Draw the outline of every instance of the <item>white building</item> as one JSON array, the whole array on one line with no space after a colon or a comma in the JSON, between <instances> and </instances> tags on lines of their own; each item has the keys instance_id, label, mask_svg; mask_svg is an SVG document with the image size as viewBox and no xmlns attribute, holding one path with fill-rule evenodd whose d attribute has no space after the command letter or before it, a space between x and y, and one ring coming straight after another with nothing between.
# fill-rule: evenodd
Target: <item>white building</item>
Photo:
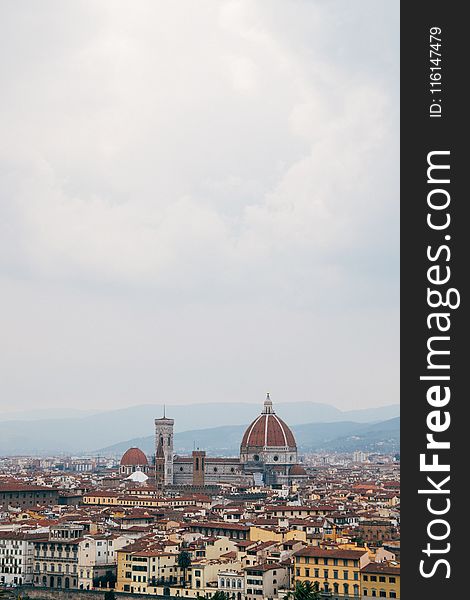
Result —
<instances>
[{"instance_id":1,"label":"white building","mask_svg":"<svg viewBox=\"0 0 470 600\"><path fill-rule=\"evenodd\" d=\"M287 567L277 564L257 564L259 565L248 566L244 568L245 576L245 600L272 600L278 597L280 592L285 595L289 580Z\"/></svg>"},{"instance_id":2,"label":"white building","mask_svg":"<svg viewBox=\"0 0 470 600\"><path fill-rule=\"evenodd\" d=\"M0 584L14 584L18 585L29 584L33 583L34 543L41 538L45 538L44 534L34 534L15 531L0 531Z\"/></svg>"},{"instance_id":3,"label":"white building","mask_svg":"<svg viewBox=\"0 0 470 600\"><path fill-rule=\"evenodd\" d=\"M244 592L245 576L243 572L228 570L224 570L218 572L218 589L228 595L230 599L241 600L244 596Z\"/></svg>"},{"instance_id":4,"label":"white building","mask_svg":"<svg viewBox=\"0 0 470 600\"><path fill-rule=\"evenodd\" d=\"M85 535L83 539L79 541L78 556L78 588L87 590L95 587L93 581L104 576L109 572L116 576L117 551L134 540L130 536L122 535L98 534L96 535Z\"/></svg>"}]
</instances>

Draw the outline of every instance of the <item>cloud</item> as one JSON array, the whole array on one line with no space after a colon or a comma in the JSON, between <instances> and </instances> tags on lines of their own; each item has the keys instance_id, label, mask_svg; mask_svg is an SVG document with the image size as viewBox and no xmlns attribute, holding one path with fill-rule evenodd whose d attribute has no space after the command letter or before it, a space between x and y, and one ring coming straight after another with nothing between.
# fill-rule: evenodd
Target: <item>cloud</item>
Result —
<instances>
[{"instance_id":1,"label":"cloud","mask_svg":"<svg viewBox=\"0 0 470 600\"><path fill-rule=\"evenodd\" d=\"M316 311L329 320L346 311L383 310L396 314L398 255L398 25L398 7L364 0L351 10L347 2L286 2L216 1L166 3L113 1L64 3L46 0L38 11L34 4L7 2L2 5L2 51L0 73L6 84L0 102L0 276L6 287L19 280L106 295L111 287L126 295L143 294L156 299L155 307L207 305L217 312L230 305L242 322L262 304L282 313L287 323L297 311ZM143 316L136 329L147 330ZM228 337L239 335L229 328ZM84 349L78 343L76 357Z\"/></svg>"}]
</instances>

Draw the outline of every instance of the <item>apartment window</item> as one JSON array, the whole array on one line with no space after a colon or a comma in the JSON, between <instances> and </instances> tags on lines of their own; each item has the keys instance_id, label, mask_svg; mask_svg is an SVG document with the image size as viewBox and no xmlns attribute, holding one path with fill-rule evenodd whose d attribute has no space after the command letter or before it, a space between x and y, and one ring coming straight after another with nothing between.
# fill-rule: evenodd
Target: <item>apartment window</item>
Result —
<instances>
[{"instance_id":1,"label":"apartment window","mask_svg":"<svg viewBox=\"0 0 470 600\"><path fill-rule=\"evenodd\" d=\"M396 583L396 581L395 577L389 577L389 583Z\"/></svg>"},{"instance_id":2,"label":"apartment window","mask_svg":"<svg viewBox=\"0 0 470 600\"><path fill-rule=\"evenodd\" d=\"M371 575L370 579L371 581L375 581L375 582L377 581L377 577L375 575Z\"/></svg>"},{"instance_id":3,"label":"apartment window","mask_svg":"<svg viewBox=\"0 0 470 600\"><path fill-rule=\"evenodd\" d=\"M368 591L365 587L363 590L363 594L364 596L368 596Z\"/></svg>"},{"instance_id":4,"label":"apartment window","mask_svg":"<svg viewBox=\"0 0 470 600\"><path fill-rule=\"evenodd\" d=\"M344 570L343 573L343 579L348 579L349 577L348 571Z\"/></svg>"},{"instance_id":5,"label":"apartment window","mask_svg":"<svg viewBox=\"0 0 470 600\"><path fill-rule=\"evenodd\" d=\"M380 576L379 578L379 582L386 582L386 578L384 576Z\"/></svg>"},{"instance_id":6,"label":"apartment window","mask_svg":"<svg viewBox=\"0 0 470 600\"><path fill-rule=\"evenodd\" d=\"M396 598L396 592L394 591L390 591L389 594L390 598Z\"/></svg>"},{"instance_id":7,"label":"apartment window","mask_svg":"<svg viewBox=\"0 0 470 600\"><path fill-rule=\"evenodd\" d=\"M319 569L315 569L314 571L314 575L317 579L319 576Z\"/></svg>"},{"instance_id":8,"label":"apartment window","mask_svg":"<svg viewBox=\"0 0 470 600\"><path fill-rule=\"evenodd\" d=\"M334 579L338 579L338 570L334 570L333 573L333 577Z\"/></svg>"},{"instance_id":9,"label":"apartment window","mask_svg":"<svg viewBox=\"0 0 470 600\"><path fill-rule=\"evenodd\" d=\"M310 569L307 569L306 567L305 572L305 577L310 577Z\"/></svg>"},{"instance_id":10,"label":"apartment window","mask_svg":"<svg viewBox=\"0 0 470 600\"><path fill-rule=\"evenodd\" d=\"M379 595L380 593L380 597L386 597L386 591L384 590L380 590Z\"/></svg>"},{"instance_id":11,"label":"apartment window","mask_svg":"<svg viewBox=\"0 0 470 600\"><path fill-rule=\"evenodd\" d=\"M299 577L300 577L300 568L296 568L296 576Z\"/></svg>"}]
</instances>

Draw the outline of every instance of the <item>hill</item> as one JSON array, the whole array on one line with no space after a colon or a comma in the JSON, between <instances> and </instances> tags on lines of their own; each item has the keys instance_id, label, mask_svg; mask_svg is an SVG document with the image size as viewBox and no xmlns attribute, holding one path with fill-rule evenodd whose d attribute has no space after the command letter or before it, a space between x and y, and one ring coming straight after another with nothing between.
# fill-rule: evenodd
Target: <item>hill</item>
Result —
<instances>
[{"instance_id":1,"label":"hill","mask_svg":"<svg viewBox=\"0 0 470 600\"><path fill-rule=\"evenodd\" d=\"M45 416L28 420L0 420L0 455L22 455L73 454L90 452L118 444L123 440L141 439L153 434L153 420L163 414L163 404L143 405L93 414L81 414L52 419ZM228 420L233 428L238 426L240 431L260 413L261 403L206 404L182 405L167 407L167 414L175 419L175 432L185 432L181 442L184 448L192 448L194 441L202 447L206 439L204 432L210 429L226 427ZM350 421L358 423L379 422L399 415L399 405L393 405L371 409L361 409L349 411L342 411L328 404L309 402L276 403L276 410L286 422L293 426L309 423L317 424ZM186 432L198 430L198 435ZM229 435L231 431L227 430L223 435ZM234 433L233 441L239 435Z\"/></svg>"},{"instance_id":2,"label":"hill","mask_svg":"<svg viewBox=\"0 0 470 600\"><path fill-rule=\"evenodd\" d=\"M400 417L373 424L363 424L354 422L322 423L310 423L292 427L300 452L324 451L339 451L352 452L358 450L373 452L398 452L400 443ZM211 455L233 456L239 454L239 444L246 427L236 425L175 433L175 453L188 454L195 448L203 448ZM154 453L154 439L152 435L140 438L135 438L98 450L98 454L121 456L129 447L137 446L149 455Z\"/></svg>"}]
</instances>

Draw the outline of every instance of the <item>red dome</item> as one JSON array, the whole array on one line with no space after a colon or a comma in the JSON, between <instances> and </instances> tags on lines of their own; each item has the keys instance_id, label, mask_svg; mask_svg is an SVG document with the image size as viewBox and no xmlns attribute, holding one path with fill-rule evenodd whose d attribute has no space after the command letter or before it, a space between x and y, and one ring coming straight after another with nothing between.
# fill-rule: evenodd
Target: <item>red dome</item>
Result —
<instances>
[{"instance_id":1,"label":"red dome","mask_svg":"<svg viewBox=\"0 0 470 600\"><path fill-rule=\"evenodd\" d=\"M122 457L120 462L121 466L148 466L148 461L146 455L139 448L130 448L126 451Z\"/></svg>"},{"instance_id":2,"label":"red dome","mask_svg":"<svg viewBox=\"0 0 470 600\"><path fill-rule=\"evenodd\" d=\"M307 475L305 468L298 464L295 465L293 465L289 472L291 476L303 476Z\"/></svg>"},{"instance_id":3,"label":"red dome","mask_svg":"<svg viewBox=\"0 0 470 600\"><path fill-rule=\"evenodd\" d=\"M296 443L293 434L288 426L274 413L271 402L268 395L261 415L255 419L245 432L241 444L241 448L252 447L258 448L271 447L281 447L296 448Z\"/></svg>"}]
</instances>

